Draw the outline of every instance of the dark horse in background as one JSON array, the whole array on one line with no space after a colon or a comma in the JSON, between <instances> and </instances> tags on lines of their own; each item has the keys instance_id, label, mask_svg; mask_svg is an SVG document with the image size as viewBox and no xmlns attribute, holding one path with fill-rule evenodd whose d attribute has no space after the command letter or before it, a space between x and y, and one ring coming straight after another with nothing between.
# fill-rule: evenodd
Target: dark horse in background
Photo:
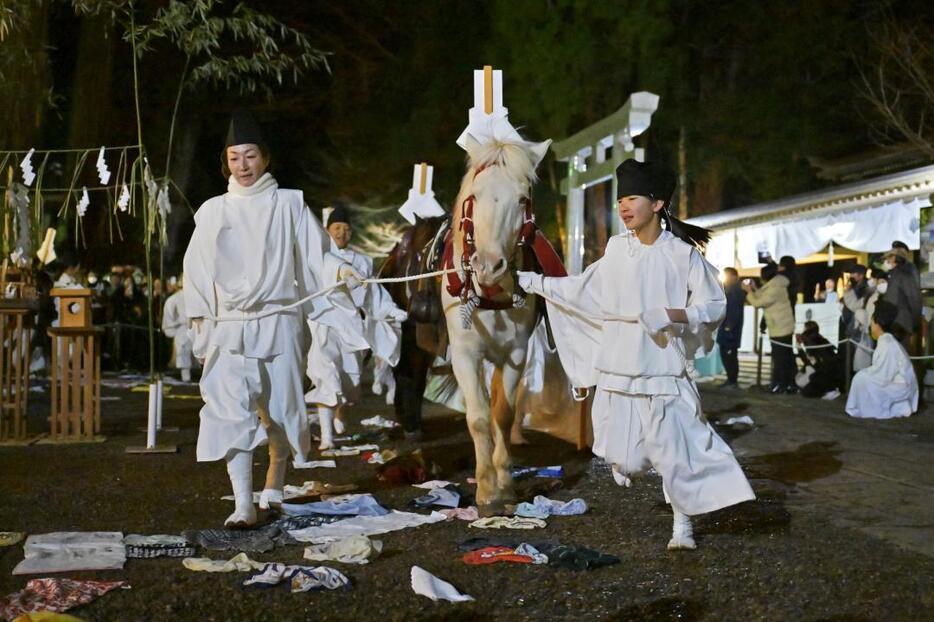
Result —
<instances>
[{"instance_id":1,"label":"dark horse in background","mask_svg":"<svg viewBox=\"0 0 934 622\"><path fill-rule=\"evenodd\" d=\"M398 307L408 311L410 317L402 324L401 350L400 359L393 371L396 384L394 407L396 418L408 436L420 437L422 405L428 374L437 356L444 356L447 343L445 321L440 302L441 281L440 277L384 285ZM425 219L418 218L415 225L405 229L400 240L390 252L379 271L379 278L411 276L437 270L440 263L444 236L442 231L448 224L447 216Z\"/></svg>"}]
</instances>

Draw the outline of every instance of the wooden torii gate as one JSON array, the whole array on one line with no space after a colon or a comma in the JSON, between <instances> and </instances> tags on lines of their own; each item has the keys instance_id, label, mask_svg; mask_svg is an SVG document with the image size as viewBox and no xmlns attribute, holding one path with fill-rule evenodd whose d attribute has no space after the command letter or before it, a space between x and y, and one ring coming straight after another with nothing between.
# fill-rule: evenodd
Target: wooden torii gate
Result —
<instances>
[{"instance_id":1,"label":"wooden torii gate","mask_svg":"<svg viewBox=\"0 0 934 622\"><path fill-rule=\"evenodd\" d=\"M615 168L625 160L634 157L640 161L644 161L644 150L635 147L633 139L643 133L650 125L652 116L658 106L659 96L649 92L642 91L631 94L626 103L617 111L569 137L553 143L551 147L558 161L567 162L567 177L560 182L560 192L567 197L565 220L565 264L569 274L579 274L583 269L584 249L585 191L588 187L610 180L612 184L612 195L615 199L616 188ZM616 210L612 210L613 235L620 231L621 225Z\"/></svg>"},{"instance_id":2,"label":"wooden torii gate","mask_svg":"<svg viewBox=\"0 0 934 622\"><path fill-rule=\"evenodd\" d=\"M626 103L617 111L569 137L553 143L551 147L558 161L567 162L567 177L560 182L560 192L566 196L564 259L568 274L578 274L584 270L585 241L584 237L585 215L585 192L588 187L608 181L612 184L612 196L615 200L616 188L615 170L625 159L634 158L644 162L644 150L635 147L633 139L643 133L650 125L652 116L658 106L659 95L644 91L631 94ZM592 398L580 402L577 448L582 449L588 445L587 421ZM614 235L621 231L621 223L616 210L611 207L612 231Z\"/></svg>"}]
</instances>

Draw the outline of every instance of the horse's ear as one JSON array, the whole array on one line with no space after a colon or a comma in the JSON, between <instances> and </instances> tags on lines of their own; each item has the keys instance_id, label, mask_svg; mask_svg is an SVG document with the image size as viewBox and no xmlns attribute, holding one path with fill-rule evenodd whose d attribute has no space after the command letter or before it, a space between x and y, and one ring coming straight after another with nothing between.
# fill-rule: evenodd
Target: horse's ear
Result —
<instances>
[{"instance_id":1,"label":"horse's ear","mask_svg":"<svg viewBox=\"0 0 934 622\"><path fill-rule=\"evenodd\" d=\"M481 157L481 152L484 146L469 133L466 135L465 146L470 163L475 163L479 161Z\"/></svg>"},{"instance_id":2,"label":"horse's ear","mask_svg":"<svg viewBox=\"0 0 934 622\"><path fill-rule=\"evenodd\" d=\"M533 155L533 167L537 167L538 165L544 158L553 140L548 139L539 143L533 143L530 148L530 150Z\"/></svg>"}]
</instances>

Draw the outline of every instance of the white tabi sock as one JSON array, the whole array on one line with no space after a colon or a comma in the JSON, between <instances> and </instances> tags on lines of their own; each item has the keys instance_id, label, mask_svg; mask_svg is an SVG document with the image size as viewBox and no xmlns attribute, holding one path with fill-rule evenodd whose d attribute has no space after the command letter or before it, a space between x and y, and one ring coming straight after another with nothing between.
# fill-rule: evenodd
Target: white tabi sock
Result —
<instances>
[{"instance_id":1,"label":"white tabi sock","mask_svg":"<svg viewBox=\"0 0 934 622\"><path fill-rule=\"evenodd\" d=\"M229 453L227 457L227 469L230 478L235 499L235 511L225 520L225 527L245 527L252 526L256 521L256 511L253 504L252 481L252 452L235 450Z\"/></svg>"},{"instance_id":2,"label":"white tabi sock","mask_svg":"<svg viewBox=\"0 0 934 622\"><path fill-rule=\"evenodd\" d=\"M191 370L188 368L182 368L181 371L181 380L185 382L190 382L191 380Z\"/></svg>"},{"instance_id":3,"label":"white tabi sock","mask_svg":"<svg viewBox=\"0 0 934 622\"><path fill-rule=\"evenodd\" d=\"M619 465L613 464L611 467L611 472L615 483L622 487L631 487L632 483L631 479L627 475L623 474Z\"/></svg>"},{"instance_id":4,"label":"white tabi sock","mask_svg":"<svg viewBox=\"0 0 934 622\"><path fill-rule=\"evenodd\" d=\"M318 404L318 418L321 434L321 438L319 448L321 450L334 448L333 433L334 409L330 407Z\"/></svg>"},{"instance_id":5,"label":"white tabi sock","mask_svg":"<svg viewBox=\"0 0 934 622\"><path fill-rule=\"evenodd\" d=\"M339 406L336 408L336 412L333 423L334 432L339 435L343 434L345 430L345 425L343 419L344 412L345 408L343 406Z\"/></svg>"},{"instance_id":6,"label":"white tabi sock","mask_svg":"<svg viewBox=\"0 0 934 622\"><path fill-rule=\"evenodd\" d=\"M696 545L693 536L693 531L690 517L678 511L673 509L673 528L672 537L667 546L668 550L695 549Z\"/></svg>"}]
</instances>

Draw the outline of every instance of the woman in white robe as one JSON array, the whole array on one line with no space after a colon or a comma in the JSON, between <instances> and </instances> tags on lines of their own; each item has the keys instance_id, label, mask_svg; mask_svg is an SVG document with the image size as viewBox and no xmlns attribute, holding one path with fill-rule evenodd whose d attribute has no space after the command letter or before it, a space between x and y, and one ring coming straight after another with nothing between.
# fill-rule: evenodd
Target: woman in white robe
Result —
<instances>
[{"instance_id":1,"label":"woman in white robe","mask_svg":"<svg viewBox=\"0 0 934 622\"><path fill-rule=\"evenodd\" d=\"M196 364L192 351L192 331L190 330L188 317L185 311L184 294L181 288L182 279L179 279L179 289L172 294L166 301L163 309L162 320L162 330L165 335L173 340L174 366L181 371L181 379L185 382L191 382L191 369Z\"/></svg>"},{"instance_id":2,"label":"woman in white robe","mask_svg":"<svg viewBox=\"0 0 934 622\"><path fill-rule=\"evenodd\" d=\"M360 279L351 267L329 252L329 237L305 204L301 191L281 189L267 170L268 155L258 128L246 111L236 111L232 120L223 160L225 173L230 172L227 193L207 200L195 214L195 228L183 262L187 281L184 289L186 313L195 326L194 353L204 364L200 387L205 404L201 411L197 453L198 461L226 460L237 508L224 524L229 527L250 526L257 520L252 500L252 452L258 447L269 442L270 463L259 507L281 504L286 462L290 453L304 463L311 444L302 392L302 367L307 345L306 318L335 328L350 350L366 348L362 324L344 287L290 309L285 307L321 290L327 281Z\"/></svg>"},{"instance_id":3,"label":"woman in white robe","mask_svg":"<svg viewBox=\"0 0 934 622\"><path fill-rule=\"evenodd\" d=\"M673 532L668 549L695 548L689 516L709 512L754 498L753 491L728 446L704 419L697 389L691 376L693 359L704 355L713 345L712 334L725 314L725 297L715 270L693 246L660 226L662 217L687 240L684 224L667 214L667 205L674 188L673 177L660 165L638 163L630 159L617 168L619 212L629 232L610 238L603 257L588 267L582 275L549 279L533 273L519 273L520 285L527 291L542 295L548 302L548 313L560 358L574 387L596 387L592 411L594 453L609 462L617 484L629 486L629 476L652 466L662 475L664 493L674 512Z\"/></svg>"},{"instance_id":4,"label":"woman in white robe","mask_svg":"<svg viewBox=\"0 0 934 622\"><path fill-rule=\"evenodd\" d=\"M325 323L308 321L313 338L308 355L306 372L314 386L305 396L305 402L316 405L321 434L320 449L334 448L333 433L343 434L345 411L359 399L362 370L365 352L348 348L337 333ZM390 369L398 363L401 344L401 324L408 315L395 305L387 291L379 284L356 289L352 293L353 303L363 316L367 341L379 366ZM371 258L348 247L352 232L348 211L342 204L324 211L325 227L331 242L330 252L351 266L364 279L372 278L373 266ZM324 286L330 285L329 279L337 275L328 275Z\"/></svg>"},{"instance_id":5,"label":"woman in white robe","mask_svg":"<svg viewBox=\"0 0 934 622\"><path fill-rule=\"evenodd\" d=\"M917 410L919 397L918 382L908 354L892 331L901 329L895 322L899 310L891 303L880 299L876 304L871 324L871 335L877 342L870 366L861 370L853 377L846 405L846 413L853 417L883 419L909 416Z\"/></svg>"}]
</instances>

